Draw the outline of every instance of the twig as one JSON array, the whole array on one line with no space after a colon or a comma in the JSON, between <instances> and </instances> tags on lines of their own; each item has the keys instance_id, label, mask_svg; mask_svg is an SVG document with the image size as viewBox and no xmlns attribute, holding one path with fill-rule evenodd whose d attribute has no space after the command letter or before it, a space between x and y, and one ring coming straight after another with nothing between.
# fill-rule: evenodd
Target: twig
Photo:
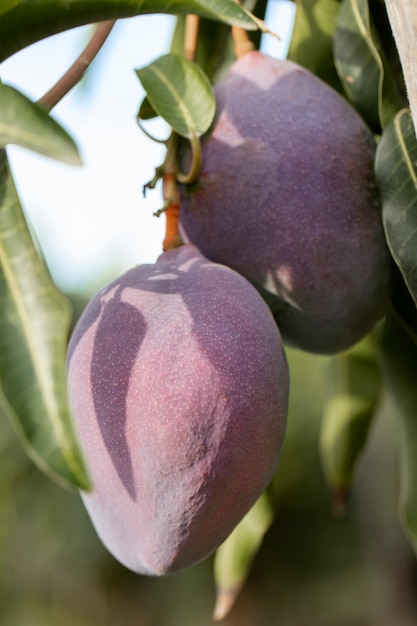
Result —
<instances>
[{"instance_id":1,"label":"twig","mask_svg":"<svg viewBox=\"0 0 417 626\"><path fill-rule=\"evenodd\" d=\"M165 236L163 243L163 252L173 249L182 245L182 240L179 229L179 218L180 206L177 183L174 173L169 172L164 174L163 181L164 198L166 207L165 212L166 219Z\"/></svg>"},{"instance_id":2,"label":"twig","mask_svg":"<svg viewBox=\"0 0 417 626\"><path fill-rule=\"evenodd\" d=\"M187 14L185 24L184 49L184 55L188 60L193 61L195 60L197 46L199 25L199 16L191 14Z\"/></svg>"},{"instance_id":3,"label":"twig","mask_svg":"<svg viewBox=\"0 0 417 626\"><path fill-rule=\"evenodd\" d=\"M51 110L81 79L85 73L87 69L98 53L107 39L116 21L117 20L110 20L99 24L96 29L91 39L81 54L63 76L59 80L38 102L44 106L47 110Z\"/></svg>"},{"instance_id":4,"label":"twig","mask_svg":"<svg viewBox=\"0 0 417 626\"><path fill-rule=\"evenodd\" d=\"M234 50L235 54L238 59L245 55L253 50L255 46L248 36L248 32L240 27L232 26L232 34L234 45Z\"/></svg>"}]
</instances>

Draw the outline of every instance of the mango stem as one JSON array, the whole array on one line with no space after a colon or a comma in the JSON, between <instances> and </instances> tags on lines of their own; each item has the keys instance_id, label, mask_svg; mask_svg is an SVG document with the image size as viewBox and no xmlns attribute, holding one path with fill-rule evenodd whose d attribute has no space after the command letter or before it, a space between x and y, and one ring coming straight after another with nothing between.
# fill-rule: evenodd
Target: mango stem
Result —
<instances>
[{"instance_id":1,"label":"mango stem","mask_svg":"<svg viewBox=\"0 0 417 626\"><path fill-rule=\"evenodd\" d=\"M164 174L163 179L163 190L164 198L167 207L165 211L166 220L165 235L163 242L163 251L165 251L179 247L183 244L179 229L179 221L180 205L176 178L174 173L170 172Z\"/></svg>"},{"instance_id":2,"label":"mango stem","mask_svg":"<svg viewBox=\"0 0 417 626\"><path fill-rule=\"evenodd\" d=\"M232 26L232 34L234 45L234 50L236 58L240 58L252 51L255 47L253 43L250 39L247 31L241 28L242 27Z\"/></svg>"},{"instance_id":3,"label":"mango stem","mask_svg":"<svg viewBox=\"0 0 417 626\"><path fill-rule=\"evenodd\" d=\"M184 55L188 60L193 61L195 60L197 46L198 40L199 21L199 16L191 14L187 14L185 23L184 46Z\"/></svg>"}]
</instances>

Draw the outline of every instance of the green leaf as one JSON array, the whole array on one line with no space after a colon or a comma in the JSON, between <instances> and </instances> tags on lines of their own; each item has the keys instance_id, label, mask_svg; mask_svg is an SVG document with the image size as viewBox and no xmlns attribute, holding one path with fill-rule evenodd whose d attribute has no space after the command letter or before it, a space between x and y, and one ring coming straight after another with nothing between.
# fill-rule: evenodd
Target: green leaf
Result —
<instances>
[{"instance_id":1,"label":"green leaf","mask_svg":"<svg viewBox=\"0 0 417 626\"><path fill-rule=\"evenodd\" d=\"M148 98L146 96L142 101L140 105L139 110L137 114L137 118L140 120L146 120L153 119L157 116L157 112L156 114L155 110L150 103Z\"/></svg>"},{"instance_id":2,"label":"green leaf","mask_svg":"<svg viewBox=\"0 0 417 626\"><path fill-rule=\"evenodd\" d=\"M10 417L29 455L41 470L62 484L75 485L84 489L89 487L83 462L74 437L66 402L65 359L66 347L70 318L70 305L57 290L51 280L48 271L37 254L24 218L8 166L5 150L0 151L0 305L1 309L0 356L0 411Z\"/></svg>"},{"instance_id":3,"label":"green leaf","mask_svg":"<svg viewBox=\"0 0 417 626\"><path fill-rule=\"evenodd\" d=\"M417 361L417 346L401 321L391 312L386 318L381 336L382 359L384 376L388 388L392 395L397 410L399 429L400 492L400 498L399 502L401 522L413 549L417 554L417 387L416 383Z\"/></svg>"},{"instance_id":4,"label":"green leaf","mask_svg":"<svg viewBox=\"0 0 417 626\"><path fill-rule=\"evenodd\" d=\"M81 165L81 160L76 145L69 135L42 107L34 103L13 87L0 83L0 148L4 148L8 144L16 144L50 157L72 164Z\"/></svg>"},{"instance_id":5,"label":"green leaf","mask_svg":"<svg viewBox=\"0 0 417 626\"><path fill-rule=\"evenodd\" d=\"M227 73L236 58L234 53L233 40L230 27L222 23L206 19L201 19L199 26L197 46L196 50L195 61L199 67L203 70L212 82L216 82ZM185 29L185 16L178 16L171 44L170 53L183 54Z\"/></svg>"},{"instance_id":6,"label":"green leaf","mask_svg":"<svg viewBox=\"0 0 417 626\"><path fill-rule=\"evenodd\" d=\"M417 344L417 310L416 305L405 283L400 276L398 276L391 296L391 300L390 304L394 313L401 322L415 343Z\"/></svg>"},{"instance_id":7,"label":"green leaf","mask_svg":"<svg viewBox=\"0 0 417 626\"><path fill-rule=\"evenodd\" d=\"M343 512L347 495L350 491L356 464L366 444L370 427L380 395L381 389L380 375L375 352L375 341L373 335L369 335L351 349L332 358L328 361L326 380L332 387L324 407L320 437L320 451L322 465L327 482L333 494L335 512Z\"/></svg>"},{"instance_id":8,"label":"green leaf","mask_svg":"<svg viewBox=\"0 0 417 626\"><path fill-rule=\"evenodd\" d=\"M145 90L149 101L154 110L179 134L189 139L204 134L210 126L215 114L215 99L211 83L203 71L198 66L181 55L167 54L145 67L135 71Z\"/></svg>"},{"instance_id":9,"label":"green leaf","mask_svg":"<svg viewBox=\"0 0 417 626\"><path fill-rule=\"evenodd\" d=\"M256 26L250 14L241 7L233 0L64 0L3 0L0 4L0 62L19 50L43 38L74 27L101 21L131 17L142 14L163 13L178 15L193 13L209 19L216 20L254 30Z\"/></svg>"},{"instance_id":10,"label":"green leaf","mask_svg":"<svg viewBox=\"0 0 417 626\"><path fill-rule=\"evenodd\" d=\"M198 37L195 60L198 66L202 68L211 81L215 83L225 76L236 59L231 29L225 24L220 22L202 18L199 24ZM178 16L169 52L180 54L184 53L185 16ZM253 13L259 19L264 20L267 0L244 0L240 4ZM259 49L262 33L260 28L248 34L256 49Z\"/></svg>"},{"instance_id":11,"label":"green leaf","mask_svg":"<svg viewBox=\"0 0 417 626\"><path fill-rule=\"evenodd\" d=\"M265 491L251 509L232 532L226 540L216 551L214 563L214 573L217 590L217 595L214 619L218 620L223 619L230 610L238 596L249 573L253 560L261 545L265 534L272 523L274 515L273 508L267 493Z\"/></svg>"},{"instance_id":12,"label":"green leaf","mask_svg":"<svg viewBox=\"0 0 417 626\"><path fill-rule=\"evenodd\" d=\"M386 58L377 32L370 14L368 0L343 0L340 6L337 22L334 44L335 63L346 92L373 130L378 132L387 125L403 105L402 100ZM384 10L381 4L378 9Z\"/></svg>"},{"instance_id":13,"label":"green leaf","mask_svg":"<svg viewBox=\"0 0 417 626\"><path fill-rule=\"evenodd\" d=\"M381 195L382 205L382 215L386 237L390 250L416 303L417 301L417 142L411 117L409 110L402 110L385 130L377 147L375 166L376 176Z\"/></svg>"},{"instance_id":14,"label":"green leaf","mask_svg":"<svg viewBox=\"0 0 417 626\"><path fill-rule=\"evenodd\" d=\"M341 86L333 60L333 38L336 26L336 19L340 4L339 0L296 0L296 11L291 40L287 56L291 60L308 69L336 89L341 91Z\"/></svg>"}]
</instances>

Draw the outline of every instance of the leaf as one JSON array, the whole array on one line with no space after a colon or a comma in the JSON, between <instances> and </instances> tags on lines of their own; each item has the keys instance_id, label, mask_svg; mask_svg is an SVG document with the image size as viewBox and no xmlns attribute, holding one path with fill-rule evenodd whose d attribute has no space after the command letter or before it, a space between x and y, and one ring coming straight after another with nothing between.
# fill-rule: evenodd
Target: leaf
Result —
<instances>
[{"instance_id":1,"label":"leaf","mask_svg":"<svg viewBox=\"0 0 417 626\"><path fill-rule=\"evenodd\" d=\"M224 76L228 71L231 65L236 59L234 52L231 30L228 26L222 23L206 19L201 19L199 25L195 62L206 74L212 82L217 82L220 76ZM170 52L179 54L183 53L184 46L185 20L184 16L178 16L171 43Z\"/></svg>"},{"instance_id":2,"label":"leaf","mask_svg":"<svg viewBox=\"0 0 417 626\"><path fill-rule=\"evenodd\" d=\"M380 339L382 352L383 371L387 386L393 397L398 414L399 434L400 490L399 508L401 522L412 547L417 555L417 387L416 383L417 361L417 346L401 321L391 312L386 318Z\"/></svg>"},{"instance_id":3,"label":"leaf","mask_svg":"<svg viewBox=\"0 0 417 626\"><path fill-rule=\"evenodd\" d=\"M333 38L336 25L336 19L340 4L339 0L296 0L296 10L294 24L288 54L289 59L305 67L336 89L341 91L341 84L336 71L333 58Z\"/></svg>"},{"instance_id":4,"label":"leaf","mask_svg":"<svg viewBox=\"0 0 417 626\"><path fill-rule=\"evenodd\" d=\"M340 6L337 22L334 44L335 63L346 92L372 129L376 132L380 132L391 120L403 105L401 97L384 54L382 46L370 15L368 0L343 0Z\"/></svg>"},{"instance_id":5,"label":"leaf","mask_svg":"<svg viewBox=\"0 0 417 626\"><path fill-rule=\"evenodd\" d=\"M81 160L75 143L62 127L40 106L34 103L13 87L0 83L0 148L4 148L8 144L16 144L37 152L43 155L63 161L70 164L81 165Z\"/></svg>"},{"instance_id":6,"label":"leaf","mask_svg":"<svg viewBox=\"0 0 417 626\"><path fill-rule=\"evenodd\" d=\"M265 534L273 521L273 508L266 491L264 492L246 515L221 546L216 551L214 563L214 572L217 591L216 605L214 612L214 620L222 620L231 609L238 596L247 577L253 560L261 545Z\"/></svg>"},{"instance_id":7,"label":"leaf","mask_svg":"<svg viewBox=\"0 0 417 626\"><path fill-rule=\"evenodd\" d=\"M211 20L202 18L199 24L195 61L199 67L203 69L213 84L217 82L227 74L232 64L236 59L231 29L226 24ZM183 54L184 46L185 20L184 16L178 16L169 52ZM257 18L263 20L265 16L267 0L245 0L239 4L255 14ZM260 28L248 34L256 49L259 49L262 33Z\"/></svg>"},{"instance_id":8,"label":"leaf","mask_svg":"<svg viewBox=\"0 0 417 626\"><path fill-rule=\"evenodd\" d=\"M381 194L383 223L388 244L393 257L398 266L415 302L417 302L417 142L409 110L402 110L385 130L378 145L376 154L375 167L377 181Z\"/></svg>"},{"instance_id":9,"label":"leaf","mask_svg":"<svg viewBox=\"0 0 417 626\"><path fill-rule=\"evenodd\" d=\"M29 455L39 468L61 484L72 485L87 489L89 485L81 455L75 440L67 407L65 373L65 356L70 317L70 309L67 301L57 290L51 280L48 271L37 254L26 224L8 167L5 150L0 152L0 305L1 309L0 354L0 411L10 417Z\"/></svg>"},{"instance_id":10,"label":"leaf","mask_svg":"<svg viewBox=\"0 0 417 626\"><path fill-rule=\"evenodd\" d=\"M417 310L416 305L406 285L401 276L398 276L391 297L390 304L394 313L401 322L415 343L417 344Z\"/></svg>"},{"instance_id":11,"label":"leaf","mask_svg":"<svg viewBox=\"0 0 417 626\"><path fill-rule=\"evenodd\" d=\"M190 139L194 136L200 136L208 130L214 117L216 104L211 83L203 71L198 66L181 55L167 54L145 67L135 71L145 90L149 101L154 110L180 135Z\"/></svg>"},{"instance_id":12,"label":"leaf","mask_svg":"<svg viewBox=\"0 0 417 626\"><path fill-rule=\"evenodd\" d=\"M320 452L323 471L334 498L334 513L343 512L352 482L356 464L366 444L370 427L381 392L380 375L375 353L375 343L373 335L369 335L350 350L334 357L328 362L326 381L331 381L332 389L324 408L320 437Z\"/></svg>"},{"instance_id":13,"label":"leaf","mask_svg":"<svg viewBox=\"0 0 417 626\"><path fill-rule=\"evenodd\" d=\"M64 0L2 0L0 7L0 62L19 50L43 38L74 27L107 20L125 18L142 14L157 13L166 13L174 15L193 13L209 19L216 20L254 30L256 25L249 13L233 0Z\"/></svg>"},{"instance_id":14,"label":"leaf","mask_svg":"<svg viewBox=\"0 0 417 626\"><path fill-rule=\"evenodd\" d=\"M148 98L146 96L142 101L140 105L139 110L137 114L137 118L141 120L148 120L157 117L157 112L156 114L155 110L150 103Z\"/></svg>"}]
</instances>

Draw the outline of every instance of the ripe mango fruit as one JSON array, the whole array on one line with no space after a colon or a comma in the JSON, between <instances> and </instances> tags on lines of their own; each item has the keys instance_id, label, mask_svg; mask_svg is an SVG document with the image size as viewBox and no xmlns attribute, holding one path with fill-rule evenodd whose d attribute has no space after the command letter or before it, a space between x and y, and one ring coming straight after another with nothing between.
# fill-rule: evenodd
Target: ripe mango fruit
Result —
<instances>
[{"instance_id":1,"label":"ripe mango fruit","mask_svg":"<svg viewBox=\"0 0 417 626\"><path fill-rule=\"evenodd\" d=\"M279 332L268 307L250 283L229 268L207 261L193 245L185 245L161 255L156 263L135 267L102 289L88 304L71 337L68 353L68 395L75 426L92 477L93 491L81 493L85 506L104 545L125 566L136 572L149 575L162 575L180 570L205 558L221 544L258 498L272 477L277 463L286 423L288 396L288 367Z\"/></svg>"},{"instance_id":2,"label":"ripe mango fruit","mask_svg":"<svg viewBox=\"0 0 417 626\"><path fill-rule=\"evenodd\" d=\"M212 129L203 140L203 163L198 182L192 186L181 186L181 227L186 240L196 245L208 259L234 268L257 287L271 308L285 342L292 346L315 353L335 353L348 348L368 333L385 309L391 288L392 262L383 231L379 198L373 170L375 141L364 121L347 101L312 73L290 61L274 59L254 50L236 61L227 77L216 85L217 114ZM185 149L182 159L185 168L190 155Z\"/></svg>"}]
</instances>

